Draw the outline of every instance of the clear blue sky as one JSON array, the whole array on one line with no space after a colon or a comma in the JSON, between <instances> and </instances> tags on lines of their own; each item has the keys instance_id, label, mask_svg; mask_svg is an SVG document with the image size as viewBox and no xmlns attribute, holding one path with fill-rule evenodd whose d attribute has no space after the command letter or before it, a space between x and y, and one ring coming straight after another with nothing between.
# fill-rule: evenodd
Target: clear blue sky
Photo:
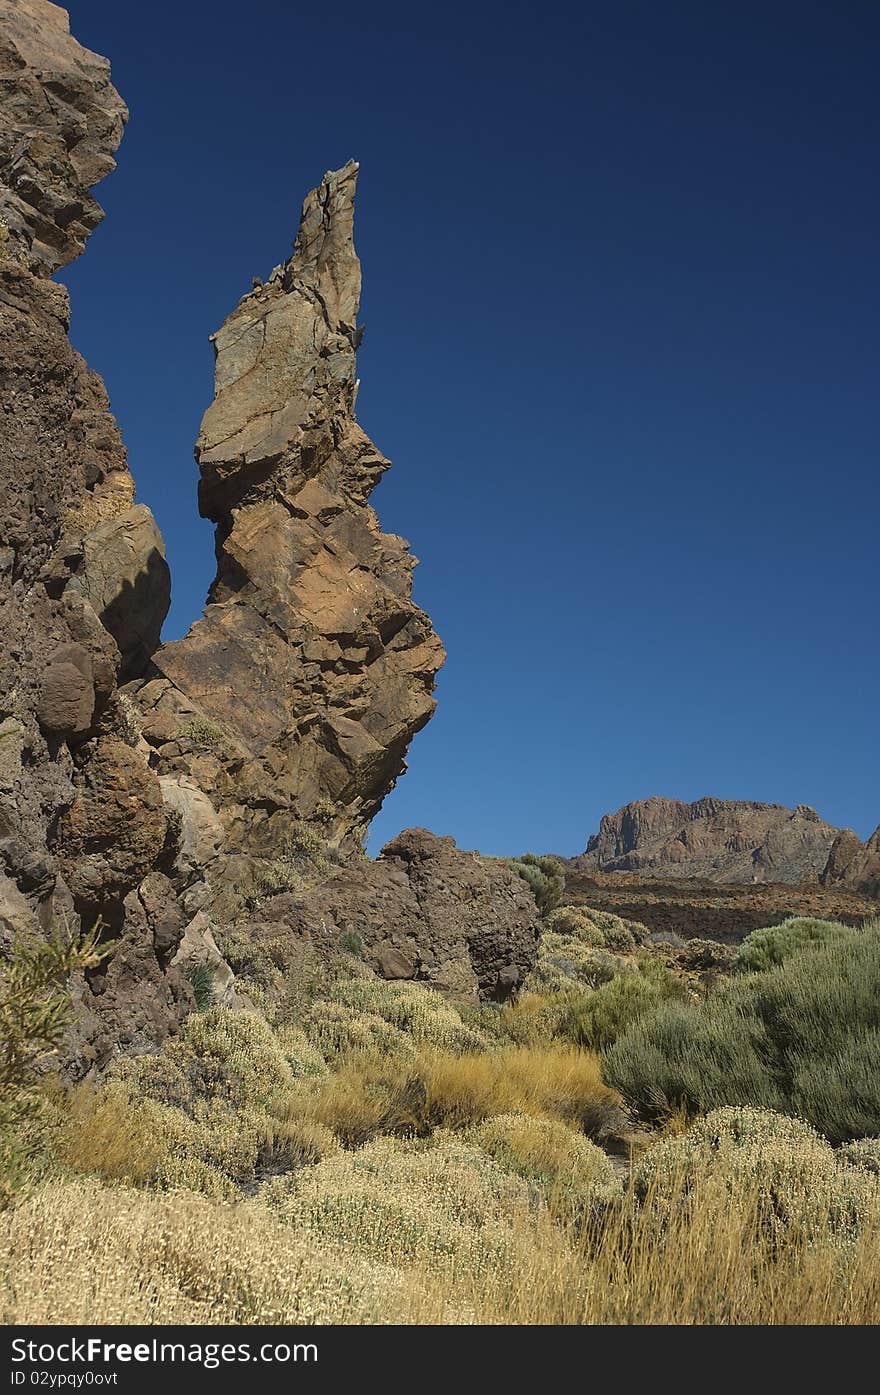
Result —
<instances>
[{"instance_id":1,"label":"clear blue sky","mask_svg":"<svg viewBox=\"0 0 880 1395\"><path fill-rule=\"evenodd\" d=\"M116 173L100 187L107 218L66 278L74 299L73 339L107 381L142 498L155 509L169 548L175 599L165 637L178 637L199 612L213 571L212 528L197 518L192 444L211 393L211 333L246 289L287 255L305 191L351 156L361 161L356 234L365 280L359 420L395 465L373 497L385 528L409 537L420 559L415 592L449 647L436 717L411 747L410 769L374 824L374 849L403 826L421 824L488 852L581 851L603 812L651 793L813 803L826 818L866 835L880 822L877 441L880 7L874 1L606 0L602 3L295 4L280 0L70 1L73 32L112 59L115 81L133 110Z\"/></svg>"}]
</instances>

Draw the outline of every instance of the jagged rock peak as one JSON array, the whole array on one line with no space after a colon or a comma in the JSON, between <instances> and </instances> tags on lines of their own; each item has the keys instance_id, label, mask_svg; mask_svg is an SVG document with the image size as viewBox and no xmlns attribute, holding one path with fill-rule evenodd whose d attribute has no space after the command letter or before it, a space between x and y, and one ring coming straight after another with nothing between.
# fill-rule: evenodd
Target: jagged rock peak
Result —
<instances>
[{"instance_id":1,"label":"jagged rock peak","mask_svg":"<svg viewBox=\"0 0 880 1395\"><path fill-rule=\"evenodd\" d=\"M827 862L819 878L823 886L850 889L859 894L880 900L880 828L879 826L864 844L851 829L840 830L832 845Z\"/></svg>"},{"instance_id":2,"label":"jagged rock peak","mask_svg":"<svg viewBox=\"0 0 880 1395\"><path fill-rule=\"evenodd\" d=\"M794 810L780 805L707 797L691 803L658 797L632 802L602 818L599 833L590 837L585 854L574 860L580 869L604 872L623 871L678 878L701 878L723 882L771 882L795 884L816 879L822 871L838 830L824 821L811 806L800 805Z\"/></svg>"},{"instance_id":3,"label":"jagged rock peak","mask_svg":"<svg viewBox=\"0 0 880 1395\"><path fill-rule=\"evenodd\" d=\"M276 463L304 479L316 472L342 432L354 424L356 325L361 286L360 264L353 243L354 196L359 165L351 161L340 170L326 174L320 186L306 197L292 258L244 296L213 339L215 350L215 397L204 418L196 451L201 470L200 505L202 514L220 523L226 513L262 487ZM367 475L354 483L361 502L387 463L373 448ZM362 454L366 437L357 442Z\"/></svg>"},{"instance_id":4,"label":"jagged rock peak","mask_svg":"<svg viewBox=\"0 0 880 1395\"><path fill-rule=\"evenodd\" d=\"M0 0L0 242L7 244L4 252L38 275L49 275L78 256L91 232L104 214L89 192L115 166L114 158L129 112L110 81L110 62L80 45L70 34L68 12L47 0Z\"/></svg>"},{"instance_id":5,"label":"jagged rock peak","mask_svg":"<svg viewBox=\"0 0 880 1395\"><path fill-rule=\"evenodd\" d=\"M196 450L200 471L200 510L217 523L217 572L204 616L180 642L164 646L154 657L155 678L138 697L161 774L188 774L222 804L235 847L267 852L300 820L320 822L322 836L339 847L365 826L404 769L409 740L432 716L434 679L445 655L427 616L411 602L413 558L404 539L383 533L367 498L389 464L355 421L360 266L353 243L353 214L358 165L352 162L326 176L305 201L293 255L241 299L214 338L216 395L204 418ZM175 738L195 720L212 723L224 733L224 751L206 760Z\"/></svg>"}]
</instances>

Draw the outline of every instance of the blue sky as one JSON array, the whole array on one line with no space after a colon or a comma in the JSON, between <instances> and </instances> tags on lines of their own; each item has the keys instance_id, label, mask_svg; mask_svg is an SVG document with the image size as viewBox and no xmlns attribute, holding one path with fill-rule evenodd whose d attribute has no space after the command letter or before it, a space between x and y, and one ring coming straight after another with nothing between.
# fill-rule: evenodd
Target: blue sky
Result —
<instances>
[{"instance_id":1,"label":"blue sky","mask_svg":"<svg viewBox=\"0 0 880 1395\"><path fill-rule=\"evenodd\" d=\"M864 837L880 822L877 611L878 194L880 8L872 1L689 4L688 0L422 6L337 2L318 11L276 0L150 1L70 0L73 32L112 59L114 79L133 111L116 172L99 189L108 216L83 257L63 274L73 296L73 340L107 382L142 498L155 510L167 542L175 595L165 637L179 636L199 613L213 572L212 527L197 518L192 446L212 389L209 338L244 291L288 254L304 192L351 156L362 162L355 237L365 272L358 419L395 466L372 498L387 530L407 535L421 560L414 591L448 646L436 717L412 745L409 770L375 822L371 847L416 823L488 852L581 851L603 812L650 794L805 802Z\"/></svg>"}]
</instances>

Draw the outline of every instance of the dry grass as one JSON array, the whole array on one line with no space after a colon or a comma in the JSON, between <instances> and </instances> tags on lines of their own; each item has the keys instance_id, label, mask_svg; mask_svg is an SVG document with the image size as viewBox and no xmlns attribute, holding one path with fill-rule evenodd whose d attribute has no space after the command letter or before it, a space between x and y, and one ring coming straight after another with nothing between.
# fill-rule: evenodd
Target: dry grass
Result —
<instances>
[{"instance_id":1,"label":"dry grass","mask_svg":"<svg viewBox=\"0 0 880 1395\"><path fill-rule=\"evenodd\" d=\"M572 1121L593 1137L606 1137L627 1127L619 1096L603 1083L597 1057L566 1045L557 1043L522 1047L513 1046L486 1053L465 1055L425 1049L411 1060L350 1056L303 1103L310 1116L336 1133L348 1145L355 1145L382 1133L423 1135L436 1128L465 1128L498 1114L514 1113Z\"/></svg>"},{"instance_id":2,"label":"dry grass","mask_svg":"<svg viewBox=\"0 0 880 1395\"><path fill-rule=\"evenodd\" d=\"M5 1323L413 1323L449 1321L503 1324L875 1324L880 1318L880 1227L876 1210L863 1218L862 1233L846 1246L824 1236L780 1245L765 1229L759 1188L730 1186L712 1175L670 1190L668 1175L661 1196L625 1194L593 1213L578 1237L554 1221L545 1206L526 1199L527 1184L507 1173L475 1145L444 1137L429 1146L384 1140L301 1173L294 1185L273 1183L265 1200L228 1205L182 1192L161 1196L88 1182L48 1184L0 1218L0 1318Z\"/></svg>"},{"instance_id":3,"label":"dry grass","mask_svg":"<svg viewBox=\"0 0 880 1395\"><path fill-rule=\"evenodd\" d=\"M140 1185L155 1180L168 1148L143 1115L132 1109L127 1090L107 1088L98 1091L90 1084L81 1084L73 1089L63 1103L63 1121L54 1144L54 1149L60 1161L77 1173L97 1175L107 1181Z\"/></svg>"}]
</instances>

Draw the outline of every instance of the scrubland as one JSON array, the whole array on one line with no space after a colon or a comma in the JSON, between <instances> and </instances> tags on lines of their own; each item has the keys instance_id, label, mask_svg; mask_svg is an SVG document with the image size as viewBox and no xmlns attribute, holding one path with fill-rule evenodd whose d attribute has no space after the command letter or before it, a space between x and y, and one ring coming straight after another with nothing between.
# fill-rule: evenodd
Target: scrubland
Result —
<instances>
[{"instance_id":1,"label":"scrubland","mask_svg":"<svg viewBox=\"0 0 880 1395\"><path fill-rule=\"evenodd\" d=\"M238 968L256 1009L236 1012L206 1003L161 1054L120 1059L98 1080L67 1087L39 1068L61 1019L54 987L50 1030L0 1078L7 1106L0 1116L0 1318L7 1323L675 1323L679 1324L872 1323L880 1318L880 921L855 928L803 917L750 935L733 958L703 948L678 958L646 942L641 927L582 906L547 912L538 963L516 998L503 1006L455 1004L420 984L379 980L353 950L313 965L308 995L280 992L278 963ZM6 984L0 1015L21 1044L28 1004Z\"/></svg>"}]
</instances>

